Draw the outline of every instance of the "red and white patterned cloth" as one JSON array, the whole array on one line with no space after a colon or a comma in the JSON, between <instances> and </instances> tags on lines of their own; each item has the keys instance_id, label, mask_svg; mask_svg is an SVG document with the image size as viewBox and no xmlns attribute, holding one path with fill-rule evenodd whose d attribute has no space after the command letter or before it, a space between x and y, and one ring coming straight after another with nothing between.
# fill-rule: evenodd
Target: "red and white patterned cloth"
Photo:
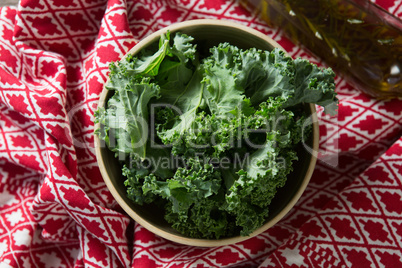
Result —
<instances>
[{"instance_id":1,"label":"red and white patterned cloth","mask_svg":"<svg viewBox=\"0 0 402 268\"><path fill-rule=\"evenodd\" d=\"M96 109L98 97L107 76L109 62L117 60L140 40L156 30L175 22L201 18L213 18L236 21L261 31L276 40L294 57L302 57L321 63L245 10L234 0L21 0L18 7L3 7L0 11L0 267L197 267L402 267L402 100L380 101L367 97L338 77L336 81L340 100L339 115L335 118L319 115L321 136L320 142L321 154L311 182L297 204L284 219L263 234L240 243L217 248L202 248L179 245L156 236L132 221L121 210L108 191L98 170L93 145L93 114ZM394 0L377 0L378 4L402 18L402 2Z\"/></svg>"}]
</instances>

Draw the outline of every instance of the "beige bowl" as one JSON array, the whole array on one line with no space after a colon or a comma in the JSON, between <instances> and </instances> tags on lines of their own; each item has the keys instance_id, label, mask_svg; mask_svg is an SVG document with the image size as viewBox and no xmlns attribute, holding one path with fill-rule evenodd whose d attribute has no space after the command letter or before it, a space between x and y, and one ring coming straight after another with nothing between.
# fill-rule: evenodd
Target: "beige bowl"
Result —
<instances>
[{"instance_id":1,"label":"beige bowl","mask_svg":"<svg viewBox=\"0 0 402 268\"><path fill-rule=\"evenodd\" d=\"M257 229L249 236L237 236L213 240L205 239L196 239L184 236L175 230L164 220L162 211L152 204L141 206L133 203L126 195L126 188L119 163L112 152L102 144L95 134L96 155L100 170L106 185L117 202L132 219L150 231L162 237L182 244L208 247L226 245L242 241L259 234L272 226L285 216L298 200L308 184L314 169L317 158L313 152L317 152L319 134L316 113L314 105L305 105L306 110L312 113L313 131L310 139L307 143L309 150L300 145L299 152L299 161L294 163L294 171L289 175L285 186L278 191L270 206L270 214L264 225ZM276 47L281 48L276 42L256 30L247 27L233 22L207 19L209 20L195 20L174 24L155 32L141 41L126 54L136 54L150 44L159 40L161 34L169 30L173 33L179 31L194 37L197 44L198 49L207 49L221 42L228 42L243 49L254 47L266 50L271 50ZM113 93L104 88L99 99L99 107L105 107L107 101ZM98 124L95 129L99 128Z\"/></svg>"}]
</instances>

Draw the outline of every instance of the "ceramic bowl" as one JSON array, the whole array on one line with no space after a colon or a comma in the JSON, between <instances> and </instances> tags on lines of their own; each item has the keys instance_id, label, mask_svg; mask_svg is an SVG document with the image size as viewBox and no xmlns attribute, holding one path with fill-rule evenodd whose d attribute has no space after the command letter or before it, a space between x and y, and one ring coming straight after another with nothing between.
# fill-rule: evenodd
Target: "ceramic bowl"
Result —
<instances>
[{"instance_id":1,"label":"ceramic bowl","mask_svg":"<svg viewBox=\"0 0 402 268\"><path fill-rule=\"evenodd\" d=\"M313 116L313 132L307 143L308 150L302 145L299 149L299 160L294 163L294 171L289 175L285 186L279 189L270 206L270 215L266 220L265 224L248 236L238 236L219 239L196 239L184 236L175 230L164 220L162 211L152 204L141 206L133 203L126 195L126 188L119 163L112 152L100 142L99 138L95 135L96 156L102 176L109 190L122 209L135 221L150 231L162 237L175 242L188 245L208 247L226 245L242 241L266 231L280 220L290 211L302 194L308 183L315 167L316 159L314 152L318 151L318 125L314 105L305 105L305 109ZM281 48L277 43L257 30L229 21L204 19L187 21L171 25L148 36L135 45L127 54L136 54L142 49L159 40L161 34L168 31L172 33L181 32L194 37L197 44L197 48L206 51L211 47L221 42L228 42L243 49L254 47L259 49L270 50L276 47ZM104 88L100 96L99 105L105 107L107 101L111 96L111 92Z\"/></svg>"}]
</instances>

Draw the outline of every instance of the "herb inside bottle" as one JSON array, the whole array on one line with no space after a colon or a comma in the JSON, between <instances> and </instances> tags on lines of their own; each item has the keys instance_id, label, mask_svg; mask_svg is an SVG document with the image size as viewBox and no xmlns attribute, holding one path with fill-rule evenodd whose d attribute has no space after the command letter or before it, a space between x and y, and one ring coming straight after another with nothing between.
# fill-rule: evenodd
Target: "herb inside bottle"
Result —
<instances>
[{"instance_id":1,"label":"herb inside bottle","mask_svg":"<svg viewBox=\"0 0 402 268\"><path fill-rule=\"evenodd\" d=\"M293 42L303 45L313 53L322 58L326 63L348 79L356 87L372 96L380 98L402 97L402 20L388 13L368 0L308 0L246 0L241 3L254 10L259 10L261 17L272 26L280 27Z\"/></svg>"}]
</instances>

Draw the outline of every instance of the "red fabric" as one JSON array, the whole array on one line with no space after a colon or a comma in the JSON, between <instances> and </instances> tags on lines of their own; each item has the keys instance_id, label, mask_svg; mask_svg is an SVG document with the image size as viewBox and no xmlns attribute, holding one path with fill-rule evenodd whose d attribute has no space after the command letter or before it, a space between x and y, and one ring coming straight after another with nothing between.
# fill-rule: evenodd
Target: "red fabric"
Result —
<instances>
[{"instance_id":1,"label":"red fabric","mask_svg":"<svg viewBox=\"0 0 402 268\"><path fill-rule=\"evenodd\" d=\"M199 18L214 18L237 21L261 31L279 42L294 58L299 56L320 62L241 8L235 0L139 0L135 1L105 0L21 0L18 7L3 7L0 11L0 267L278 267L402 267L402 100L382 101L367 97L338 77L337 88L340 100L338 117L319 116L321 136L319 160L312 179L301 199L285 218L263 234L238 244L214 248L199 248L176 244L156 236L133 222L121 211L104 184L96 163L93 142L93 114L96 109L98 97L107 76L109 62L118 59L139 40L156 30L175 22ZM377 0L378 4L402 18L402 1Z\"/></svg>"}]
</instances>

